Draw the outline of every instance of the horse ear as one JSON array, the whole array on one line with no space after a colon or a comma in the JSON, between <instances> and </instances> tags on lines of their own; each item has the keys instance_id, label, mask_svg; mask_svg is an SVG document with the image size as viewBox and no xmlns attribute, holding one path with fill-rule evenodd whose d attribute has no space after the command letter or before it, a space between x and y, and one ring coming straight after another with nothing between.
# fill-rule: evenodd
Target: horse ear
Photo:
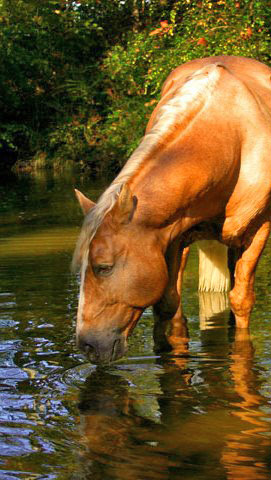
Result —
<instances>
[{"instance_id":1,"label":"horse ear","mask_svg":"<svg viewBox=\"0 0 271 480\"><path fill-rule=\"evenodd\" d=\"M82 210L85 216L89 211L89 210L93 208L96 204L89 199L78 190L77 189L73 189L75 190L75 194L77 198Z\"/></svg>"},{"instance_id":2,"label":"horse ear","mask_svg":"<svg viewBox=\"0 0 271 480\"><path fill-rule=\"evenodd\" d=\"M136 207L137 201L136 197L132 195L132 193L128 185L124 184L119 195L116 205L116 210L115 210L118 222L123 224L127 223L131 220Z\"/></svg>"}]
</instances>

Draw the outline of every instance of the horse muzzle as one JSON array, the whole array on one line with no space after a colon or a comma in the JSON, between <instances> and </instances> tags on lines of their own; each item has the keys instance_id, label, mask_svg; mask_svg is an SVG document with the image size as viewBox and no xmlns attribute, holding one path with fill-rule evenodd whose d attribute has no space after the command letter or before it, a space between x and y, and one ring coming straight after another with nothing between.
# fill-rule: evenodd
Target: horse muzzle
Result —
<instances>
[{"instance_id":1,"label":"horse muzzle","mask_svg":"<svg viewBox=\"0 0 271 480\"><path fill-rule=\"evenodd\" d=\"M92 363L99 364L108 364L120 358L125 354L126 350L126 340L125 336L121 334L117 335L113 333L110 335L103 336L87 332L77 334L77 345L79 348L87 357Z\"/></svg>"}]
</instances>

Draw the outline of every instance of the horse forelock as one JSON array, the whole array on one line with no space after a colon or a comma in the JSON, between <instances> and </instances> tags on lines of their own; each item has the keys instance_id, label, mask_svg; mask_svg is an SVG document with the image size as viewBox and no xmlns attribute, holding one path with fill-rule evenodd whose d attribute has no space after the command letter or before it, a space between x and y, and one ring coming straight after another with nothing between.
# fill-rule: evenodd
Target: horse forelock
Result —
<instances>
[{"instance_id":1,"label":"horse forelock","mask_svg":"<svg viewBox=\"0 0 271 480\"><path fill-rule=\"evenodd\" d=\"M72 264L72 270L75 271L81 266L82 260L85 254L98 229L102 223L106 215L111 211L114 206L116 202L121 189L123 183L114 183L114 181L102 195L95 206L91 209L85 217L78 240L76 246L73 257Z\"/></svg>"},{"instance_id":2,"label":"horse forelock","mask_svg":"<svg viewBox=\"0 0 271 480\"><path fill-rule=\"evenodd\" d=\"M161 106L158 112L152 128L144 137L139 145L110 186L105 191L101 196L97 203L89 212L86 216L79 236L73 257L72 266L72 270L77 270L81 266L82 259L88 250L89 246L105 217L113 208L117 200L122 187L127 182L128 182L158 149L166 145L167 140L178 125L179 134L181 134L180 126L185 130L188 125L204 105L215 87L219 78L219 69L215 67L221 67L221 64L208 65L208 70L204 67L188 77L185 83L175 90L174 94L165 104ZM193 110L193 114L191 117L191 110Z\"/></svg>"}]
</instances>

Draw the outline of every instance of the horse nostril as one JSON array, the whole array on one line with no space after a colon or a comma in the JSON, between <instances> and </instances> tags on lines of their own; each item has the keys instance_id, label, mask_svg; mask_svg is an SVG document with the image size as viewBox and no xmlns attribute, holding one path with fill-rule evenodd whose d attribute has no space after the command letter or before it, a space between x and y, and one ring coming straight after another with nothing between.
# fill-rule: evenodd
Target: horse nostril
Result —
<instances>
[{"instance_id":1,"label":"horse nostril","mask_svg":"<svg viewBox=\"0 0 271 480\"><path fill-rule=\"evenodd\" d=\"M95 349L94 348L88 341L88 339L84 336L78 336L77 339L77 345L79 349L85 353L89 354L94 352Z\"/></svg>"},{"instance_id":2,"label":"horse nostril","mask_svg":"<svg viewBox=\"0 0 271 480\"><path fill-rule=\"evenodd\" d=\"M95 349L94 348L93 346L87 343L86 342L84 349L87 354L89 354L93 353Z\"/></svg>"}]
</instances>

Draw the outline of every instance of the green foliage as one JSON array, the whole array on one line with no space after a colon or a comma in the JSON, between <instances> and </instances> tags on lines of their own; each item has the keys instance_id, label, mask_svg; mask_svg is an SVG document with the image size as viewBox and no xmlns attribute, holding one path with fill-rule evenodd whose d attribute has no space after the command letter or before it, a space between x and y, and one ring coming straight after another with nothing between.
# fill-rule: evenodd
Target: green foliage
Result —
<instances>
[{"instance_id":1,"label":"green foliage","mask_svg":"<svg viewBox=\"0 0 271 480\"><path fill-rule=\"evenodd\" d=\"M1 55L0 76L1 101L0 164L4 165L9 152L15 152L20 157L30 156L41 150L47 152L50 159L54 154L58 159L66 157L77 161L80 156L89 153L89 148L83 133L89 118L104 110L105 96L103 89L103 73L100 67L102 58L107 48L113 44L129 27L127 20L127 5L115 0L108 2L102 2L101 9L95 0L76 2L71 1L19 0L4 0L0 6L0 51Z\"/></svg>"},{"instance_id":2,"label":"green foliage","mask_svg":"<svg viewBox=\"0 0 271 480\"><path fill-rule=\"evenodd\" d=\"M5 164L12 153L12 159L43 158L37 164L60 167L73 163L88 169L93 173L118 170L136 146L144 132L148 118L158 99L163 82L171 70L182 63L199 57L224 54L248 56L270 63L271 0L123 0L83 0L76 2L69 0L3 0L0 4L0 49L2 62L0 68L1 110L0 143L0 166Z\"/></svg>"}]
</instances>

